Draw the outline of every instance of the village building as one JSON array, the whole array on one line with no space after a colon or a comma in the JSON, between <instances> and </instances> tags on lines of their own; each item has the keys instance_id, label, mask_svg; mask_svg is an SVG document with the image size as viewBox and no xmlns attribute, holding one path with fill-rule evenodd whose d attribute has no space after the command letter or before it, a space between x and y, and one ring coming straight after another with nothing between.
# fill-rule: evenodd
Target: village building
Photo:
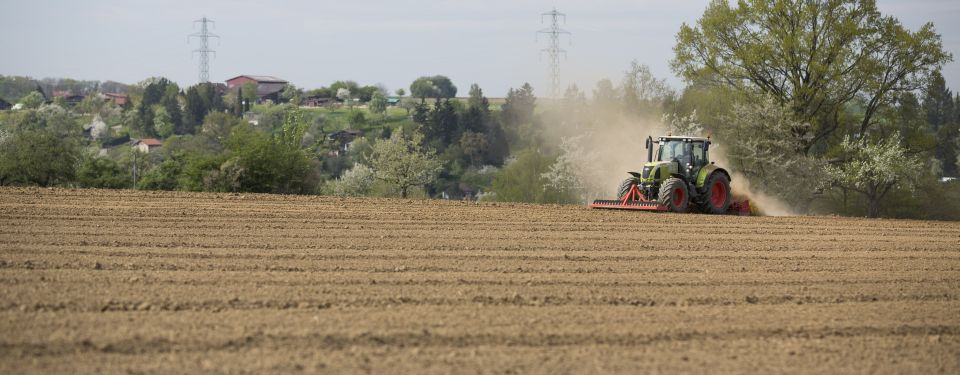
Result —
<instances>
[{"instance_id":1,"label":"village building","mask_svg":"<svg viewBox=\"0 0 960 375\"><path fill-rule=\"evenodd\" d=\"M342 152L346 152L350 150L353 142L356 138L363 135L363 131L352 129L346 129L344 130L334 132L327 135L327 140L333 143L336 147L336 149L330 152L330 156L334 156L338 155Z\"/></svg>"},{"instance_id":2,"label":"village building","mask_svg":"<svg viewBox=\"0 0 960 375\"><path fill-rule=\"evenodd\" d=\"M152 138L143 138L145 139L140 139L133 142L133 147L141 152L146 153L152 152L151 151L162 146L162 142L160 140Z\"/></svg>"},{"instance_id":3,"label":"village building","mask_svg":"<svg viewBox=\"0 0 960 375\"><path fill-rule=\"evenodd\" d=\"M314 107L321 107L329 104L332 102L332 98L315 96L311 96L304 99L301 106Z\"/></svg>"},{"instance_id":4,"label":"village building","mask_svg":"<svg viewBox=\"0 0 960 375\"><path fill-rule=\"evenodd\" d=\"M13 106L13 105L2 98L0 98L0 110L10 110Z\"/></svg>"},{"instance_id":5,"label":"village building","mask_svg":"<svg viewBox=\"0 0 960 375\"><path fill-rule=\"evenodd\" d=\"M77 105L84 100L85 96L86 95L74 94L70 91L53 91L53 98L62 98L66 105L72 107Z\"/></svg>"},{"instance_id":6,"label":"village building","mask_svg":"<svg viewBox=\"0 0 960 375\"><path fill-rule=\"evenodd\" d=\"M254 83L257 88L257 103L262 102L266 100L270 100L276 103L280 101L280 95L289 82L272 76L246 75L242 75L226 80L227 90L237 90L237 88L241 88L248 83Z\"/></svg>"},{"instance_id":7,"label":"village building","mask_svg":"<svg viewBox=\"0 0 960 375\"><path fill-rule=\"evenodd\" d=\"M128 99L127 95L116 93L102 93L103 97L107 100L112 101L118 106L123 106L127 103L129 99Z\"/></svg>"}]
</instances>

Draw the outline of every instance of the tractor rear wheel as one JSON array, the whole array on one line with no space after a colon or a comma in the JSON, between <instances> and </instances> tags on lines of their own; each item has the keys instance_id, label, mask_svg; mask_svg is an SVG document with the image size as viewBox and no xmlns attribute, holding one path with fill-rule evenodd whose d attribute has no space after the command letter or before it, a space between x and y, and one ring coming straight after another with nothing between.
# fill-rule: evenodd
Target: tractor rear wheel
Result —
<instances>
[{"instance_id":1,"label":"tractor rear wheel","mask_svg":"<svg viewBox=\"0 0 960 375\"><path fill-rule=\"evenodd\" d=\"M686 212L688 210L689 202L689 196L686 182L678 178L668 178L661 186L659 192L659 203L667 207L669 211L680 213Z\"/></svg>"},{"instance_id":2,"label":"tractor rear wheel","mask_svg":"<svg viewBox=\"0 0 960 375\"><path fill-rule=\"evenodd\" d=\"M704 186L705 190L700 206L704 213L715 214L722 214L727 212L731 203L730 182L724 173L714 172L707 180Z\"/></svg>"},{"instance_id":3,"label":"tractor rear wheel","mask_svg":"<svg viewBox=\"0 0 960 375\"><path fill-rule=\"evenodd\" d=\"M636 178L628 178L622 182L618 188L618 200L622 201L630 191L633 185L636 185L638 182Z\"/></svg>"}]
</instances>

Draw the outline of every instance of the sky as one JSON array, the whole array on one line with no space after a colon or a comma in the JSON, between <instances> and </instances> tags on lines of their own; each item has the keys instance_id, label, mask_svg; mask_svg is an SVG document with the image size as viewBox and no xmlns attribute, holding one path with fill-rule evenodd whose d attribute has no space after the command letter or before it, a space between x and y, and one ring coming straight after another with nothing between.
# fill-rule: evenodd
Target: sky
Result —
<instances>
[{"instance_id":1,"label":"sky","mask_svg":"<svg viewBox=\"0 0 960 375\"><path fill-rule=\"evenodd\" d=\"M589 93L600 78L619 80L633 59L650 66L652 72L678 90L684 83L668 68L677 31L683 23L693 24L703 13L707 0L565 0L549 1L503 0L468 1L456 0L338 0L261 0L0 0L0 75L24 75L36 78L54 77L135 83L152 76L164 76L186 86L197 83L199 58L190 52L200 46L197 40L188 41L187 35L199 31L193 21L205 16L217 22L212 30L222 38L210 42L217 55L210 63L210 81L221 82L241 74L277 76L305 89L324 87L337 80L355 80L362 85L381 84L392 90L406 88L418 76L442 74L451 78L463 97L472 83L478 83L488 97L504 97L508 89L530 82L539 96L548 92L548 58L541 52L549 40L535 32L548 26L548 19L541 19L541 14L555 8L567 15L563 28L573 34L560 43L567 53L560 63L561 85L576 84ZM932 21L943 38L944 48L960 61L960 0L877 0L882 13L897 16L908 28L913 29ZM943 68L948 86L960 92L960 63L954 61Z\"/></svg>"}]
</instances>

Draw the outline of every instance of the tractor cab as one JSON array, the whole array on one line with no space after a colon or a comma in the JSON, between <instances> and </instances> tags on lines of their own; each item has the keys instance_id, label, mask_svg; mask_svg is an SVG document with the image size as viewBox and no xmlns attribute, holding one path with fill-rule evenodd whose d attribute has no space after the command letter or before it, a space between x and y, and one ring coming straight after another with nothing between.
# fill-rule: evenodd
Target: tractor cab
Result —
<instances>
[{"instance_id":1,"label":"tractor cab","mask_svg":"<svg viewBox=\"0 0 960 375\"><path fill-rule=\"evenodd\" d=\"M700 169L709 164L708 151L711 142L708 138L690 137L677 137L668 136L664 137L660 137L658 141L659 146L656 161L661 163L666 162L671 163L670 170L676 174L680 174L688 180L693 180ZM652 146L647 149L652 151ZM653 140L648 138L648 142Z\"/></svg>"}]
</instances>

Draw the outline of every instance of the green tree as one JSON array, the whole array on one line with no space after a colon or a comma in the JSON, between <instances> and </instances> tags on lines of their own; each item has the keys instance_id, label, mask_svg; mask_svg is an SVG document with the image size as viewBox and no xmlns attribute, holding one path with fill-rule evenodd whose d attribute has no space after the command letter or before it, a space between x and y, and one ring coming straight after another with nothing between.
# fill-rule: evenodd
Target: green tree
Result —
<instances>
[{"instance_id":1,"label":"green tree","mask_svg":"<svg viewBox=\"0 0 960 375\"><path fill-rule=\"evenodd\" d=\"M242 98L245 102L246 107L244 111L248 111L251 106L258 101L259 97L257 84L253 82L247 82L242 85Z\"/></svg>"},{"instance_id":2,"label":"green tree","mask_svg":"<svg viewBox=\"0 0 960 375\"><path fill-rule=\"evenodd\" d=\"M316 187L313 173L315 169L302 144L303 137L306 130L306 124L299 109L293 107L287 113L282 129L274 135L246 126L233 126L230 138L225 142L230 155L228 162L236 163L236 169L242 172L238 178L239 188L245 191L268 193L294 193L303 194L315 192Z\"/></svg>"},{"instance_id":3,"label":"green tree","mask_svg":"<svg viewBox=\"0 0 960 375\"><path fill-rule=\"evenodd\" d=\"M467 109L460 118L461 122L461 128L465 130L480 133L484 131L486 124L490 119L489 101L484 97L481 89L476 84L472 84L468 100Z\"/></svg>"},{"instance_id":4,"label":"green tree","mask_svg":"<svg viewBox=\"0 0 960 375\"><path fill-rule=\"evenodd\" d=\"M571 201L569 197L549 186L547 181L543 176L554 162L556 158L541 153L535 150L529 149L520 153L516 159L506 164L494 177L491 189L495 194L495 199L499 201L537 203L558 203Z\"/></svg>"},{"instance_id":5,"label":"green tree","mask_svg":"<svg viewBox=\"0 0 960 375\"><path fill-rule=\"evenodd\" d=\"M602 164L597 150L592 149L588 143L588 135L580 135L575 137L561 139L560 152L554 163L550 165L549 170L541 175L545 183L545 187L550 188L560 193L562 197L569 200L562 203L587 203L592 199L606 194L610 187L605 184L605 170L596 166Z\"/></svg>"},{"instance_id":6,"label":"green tree","mask_svg":"<svg viewBox=\"0 0 960 375\"><path fill-rule=\"evenodd\" d=\"M347 121L350 126L356 128L361 127L367 123L366 117L362 111L358 110L352 110L348 112L346 117Z\"/></svg>"},{"instance_id":7,"label":"green tree","mask_svg":"<svg viewBox=\"0 0 960 375\"><path fill-rule=\"evenodd\" d=\"M37 90L37 82L28 77L18 76L6 76L0 75L0 98L6 99L9 103L19 103L21 98L27 95L32 91Z\"/></svg>"},{"instance_id":8,"label":"green tree","mask_svg":"<svg viewBox=\"0 0 960 375\"><path fill-rule=\"evenodd\" d=\"M378 91L373 94L373 95L368 105L370 112L382 116L386 115L387 108L387 98L381 93Z\"/></svg>"},{"instance_id":9,"label":"green tree","mask_svg":"<svg viewBox=\"0 0 960 375\"><path fill-rule=\"evenodd\" d=\"M348 81L337 81L329 86L329 91L335 95L341 89L345 89L352 93L356 93L360 91L360 87L358 83L354 81L346 80Z\"/></svg>"},{"instance_id":10,"label":"green tree","mask_svg":"<svg viewBox=\"0 0 960 375\"><path fill-rule=\"evenodd\" d=\"M427 124L430 118L430 108L425 102L421 101L414 105L414 112L412 116L413 122L423 127L427 126Z\"/></svg>"},{"instance_id":11,"label":"green tree","mask_svg":"<svg viewBox=\"0 0 960 375\"><path fill-rule=\"evenodd\" d=\"M895 187L911 189L918 179L922 170L915 167L922 164L921 160L908 154L906 149L900 145L900 137L898 133L880 142L867 142L863 140L856 140L846 137L840 145L842 161L825 167L826 176L834 185L861 194L867 201L869 217L875 218L880 216L883 199Z\"/></svg>"},{"instance_id":12,"label":"green tree","mask_svg":"<svg viewBox=\"0 0 960 375\"><path fill-rule=\"evenodd\" d=\"M178 189L179 181L185 162L182 155L177 153L170 153L160 164L150 169L139 178L138 185L138 189L149 190L165 190L169 191Z\"/></svg>"},{"instance_id":13,"label":"green tree","mask_svg":"<svg viewBox=\"0 0 960 375\"><path fill-rule=\"evenodd\" d=\"M441 101L437 99L426 125L424 128L424 134L427 141L435 144L437 149L442 151L449 145L459 140L461 132L459 125L459 117L456 109L450 100Z\"/></svg>"},{"instance_id":14,"label":"green tree","mask_svg":"<svg viewBox=\"0 0 960 375\"><path fill-rule=\"evenodd\" d=\"M929 127L936 135L936 144L934 154L942 169L941 176L958 176L957 163L960 145L960 123L953 93L946 86L945 80L940 73L936 72L932 77L925 91L922 107Z\"/></svg>"},{"instance_id":15,"label":"green tree","mask_svg":"<svg viewBox=\"0 0 960 375\"><path fill-rule=\"evenodd\" d=\"M237 91L234 97L233 113L237 116L243 116L244 112L246 111L245 104L243 97L244 93L243 92L243 87L237 87Z\"/></svg>"},{"instance_id":16,"label":"green tree","mask_svg":"<svg viewBox=\"0 0 960 375\"><path fill-rule=\"evenodd\" d=\"M358 163L352 168L343 173L340 177L335 180L330 182L330 187L332 194L339 196L366 196L372 191L373 185L376 180L374 170L363 164Z\"/></svg>"},{"instance_id":17,"label":"green tree","mask_svg":"<svg viewBox=\"0 0 960 375\"><path fill-rule=\"evenodd\" d=\"M412 98L405 97L400 100L399 106L405 110L407 116L410 116L410 111L416 109L420 102Z\"/></svg>"},{"instance_id":18,"label":"green tree","mask_svg":"<svg viewBox=\"0 0 960 375\"><path fill-rule=\"evenodd\" d=\"M240 126L244 124L243 120L235 116L224 113L215 112L206 116L201 129L200 135L208 140L208 150L213 153L220 153L223 149L222 144L230 137L231 131L234 127Z\"/></svg>"},{"instance_id":19,"label":"green tree","mask_svg":"<svg viewBox=\"0 0 960 375\"><path fill-rule=\"evenodd\" d=\"M280 98L296 106L302 105L302 100L303 92L295 86L291 84L287 84L281 93Z\"/></svg>"},{"instance_id":20,"label":"green tree","mask_svg":"<svg viewBox=\"0 0 960 375\"><path fill-rule=\"evenodd\" d=\"M533 122L533 116L536 105L536 98L534 95L532 86L528 83L524 83L521 88L516 90L512 88L509 88L505 103L502 106L502 113L503 125L507 127L515 127L524 124L528 124Z\"/></svg>"},{"instance_id":21,"label":"green tree","mask_svg":"<svg viewBox=\"0 0 960 375\"><path fill-rule=\"evenodd\" d=\"M781 200L802 213L806 212L823 182L822 163L819 159L800 153L783 151L799 149L803 140L792 130L804 125L793 117L790 109L778 103L774 98L765 97L757 101L735 103L729 113L720 117L716 135L719 147L729 164L724 166L743 175L746 180L752 182L750 188ZM718 155L716 151L711 151L711 155ZM683 131L674 134L688 134Z\"/></svg>"},{"instance_id":22,"label":"green tree","mask_svg":"<svg viewBox=\"0 0 960 375\"><path fill-rule=\"evenodd\" d=\"M406 198L411 188L432 183L442 168L441 162L437 159L432 150L424 149L421 145L423 136L415 132L408 140L401 131L395 131L389 139L380 139L373 143L371 153L367 159L375 173L376 178L398 189L402 198Z\"/></svg>"},{"instance_id":23,"label":"green tree","mask_svg":"<svg viewBox=\"0 0 960 375\"><path fill-rule=\"evenodd\" d=\"M815 0L740 1L735 5L725 0L712 0L695 26L683 25L677 36L673 69L689 82L708 81L728 86L747 94L762 92L789 106L796 117L807 125L793 130L803 141L798 152L809 152L843 125L846 105L862 98L862 113L849 123L854 133L865 134L875 124L874 115L900 93L919 89L930 74L952 58L942 47L941 39L929 22L914 33L904 28L896 18L880 14L873 0Z\"/></svg>"},{"instance_id":24,"label":"green tree","mask_svg":"<svg viewBox=\"0 0 960 375\"><path fill-rule=\"evenodd\" d=\"M83 160L77 171L76 183L81 187L88 188L96 188L119 189L128 188L132 181L128 171L115 161L109 158L88 154L83 157Z\"/></svg>"},{"instance_id":25,"label":"green tree","mask_svg":"<svg viewBox=\"0 0 960 375\"><path fill-rule=\"evenodd\" d=\"M422 102L427 98L452 98L456 96L457 88L447 76L440 75L434 76L425 76L417 78L410 86L411 95L420 98Z\"/></svg>"},{"instance_id":26,"label":"green tree","mask_svg":"<svg viewBox=\"0 0 960 375\"><path fill-rule=\"evenodd\" d=\"M33 91L20 99L20 103L23 104L23 107L29 109L35 109L40 107L44 103L44 99L43 94L37 91Z\"/></svg>"},{"instance_id":27,"label":"green tree","mask_svg":"<svg viewBox=\"0 0 960 375\"><path fill-rule=\"evenodd\" d=\"M105 106L107 102L100 95L95 93L90 94L85 96L77 106L76 110L81 113L90 114L98 113Z\"/></svg>"},{"instance_id":28,"label":"green tree","mask_svg":"<svg viewBox=\"0 0 960 375\"><path fill-rule=\"evenodd\" d=\"M82 157L81 140L81 129L70 114L60 107L52 106L44 106L37 110L29 110L16 113L12 119L11 134L3 139L0 145L0 185L26 185L51 186L67 184L74 181L77 167Z\"/></svg>"},{"instance_id":29,"label":"green tree","mask_svg":"<svg viewBox=\"0 0 960 375\"><path fill-rule=\"evenodd\" d=\"M623 109L625 113L636 115L649 114L659 108L662 102L673 94L666 83L665 79L659 79L654 76L647 65L638 63L635 59L624 76L621 86Z\"/></svg>"},{"instance_id":30,"label":"green tree","mask_svg":"<svg viewBox=\"0 0 960 375\"><path fill-rule=\"evenodd\" d=\"M482 165L489 150L489 144L487 138L484 134L470 131L464 132L459 141L459 145L460 149L466 158L468 163L472 166L478 167Z\"/></svg>"},{"instance_id":31,"label":"green tree","mask_svg":"<svg viewBox=\"0 0 960 375\"><path fill-rule=\"evenodd\" d=\"M170 115L164 107L158 106L153 109L154 114L153 119L153 127L159 136L165 138L174 134L175 126Z\"/></svg>"},{"instance_id":32,"label":"green tree","mask_svg":"<svg viewBox=\"0 0 960 375\"><path fill-rule=\"evenodd\" d=\"M933 73L928 84L925 89L922 107L925 113L927 122L934 131L938 131L940 127L947 124L957 122L957 118L958 114L954 106L954 96L950 89L946 87L946 81L939 71Z\"/></svg>"},{"instance_id":33,"label":"green tree","mask_svg":"<svg viewBox=\"0 0 960 375\"><path fill-rule=\"evenodd\" d=\"M185 103L183 125L181 129L177 129L177 134L193 134L196 130L203 122L204 118L210 109L200 94L199 85L195 85L187 89L185 97Z\"/></svg>"}]
</instances>

